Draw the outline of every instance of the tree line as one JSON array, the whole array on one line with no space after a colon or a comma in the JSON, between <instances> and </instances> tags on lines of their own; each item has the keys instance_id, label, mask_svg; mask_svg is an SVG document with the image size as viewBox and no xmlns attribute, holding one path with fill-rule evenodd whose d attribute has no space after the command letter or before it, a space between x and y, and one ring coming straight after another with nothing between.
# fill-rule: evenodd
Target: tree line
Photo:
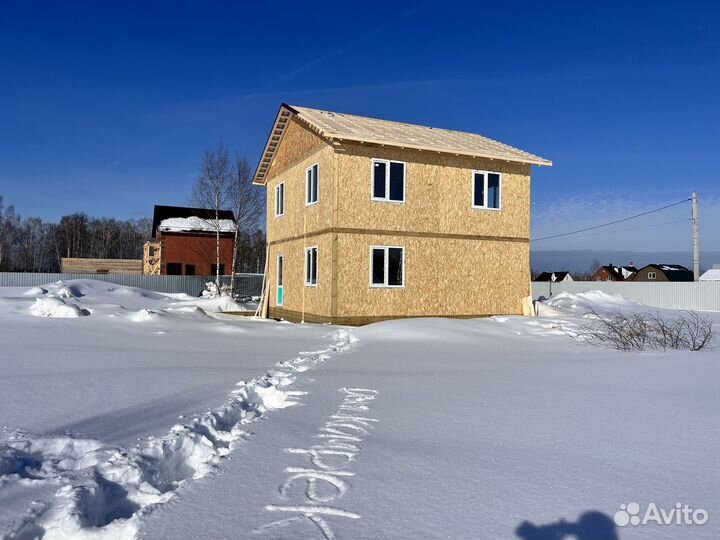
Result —
<instances>
[{"instance_id":1,"label":"tree line","mask_svg":"<svg viewBox=\"0 0 720 540\"><path fill-rule=\"evenodd\" d=\"M151 229L151 220L145 218L134 220L118 220L111 218L94 218L81 213L63 216L57 223L48 222L39 217L23 217L16 213L13 205L6 206L0 194L0 271L35 272L60 272L62 257L79 257L133 259L142 258L143 244L150 235Z\"/></svg>"},{"instance_id":2,"label":"tree line","mask_svg":"<svg viewBox=\"0 0 720 540\"><path fill-rule=\"evenodd\" d=\"M23 217L17 214L13 205L6 205L0 193L0 271L33 272L60 272L62 258L143 259L143 244L152 237L152 221L148 218L121 220L103 217L98 218L79 213L64 216L56 223L44 221L41 217ZM232 210L236 218L236 231L233 254L233 266L236 272L263 273L265 264L266 237L261 225L265 204L264 190L251 185L252 170L247 160L239 155L232 160L222 143L216 150L206 150L203 154L200 170L190 198L191 205L217 210Z\"/></svg>"}]
</instances>

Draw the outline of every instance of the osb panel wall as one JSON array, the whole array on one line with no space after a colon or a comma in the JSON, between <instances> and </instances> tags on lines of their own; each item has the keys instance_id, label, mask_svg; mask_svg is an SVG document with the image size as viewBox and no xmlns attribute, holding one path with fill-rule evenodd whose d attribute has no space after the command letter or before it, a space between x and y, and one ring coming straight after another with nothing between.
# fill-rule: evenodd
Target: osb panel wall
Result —
<instances>
[{"instance_id":1,"label":"osb panel wall","mask_svg":"<svg viewBox=\"0 0 720 540\"><path fill-rule=\"evenodd\" d=\"M390 230L502 236L528 238L530 225L530 165L495 160L458 156L406 149L345 143L338 153L338 179L339 183L338 226ZM372 158L390 159L406 162L406 191L404 204L371 201L371 176ZM472 209L472 192L473 170L483 170L502 173L501 211Z\"/></svg>"},{"instance_id":2,"label":"osb panel wall","mask_svg":"<svg viewBox=\"0 0 720 540\"><path fill-rule=\"evenodd\" d=\"M529 247L528 242L501 242L495 241L393 236L376 236L368 234L340 234L338 240L339 265L338 270L337 317L380 316L422 316L437 315L448 316L510 314L522 314L521 298L530 294ZM405 287L400 289L370 288L370 245L405 246Z\"/></svg>"},{"instance_id":3,"label":"osb panel wall","mask_svg":"<svg viewBox=\"0 0 720 540\"><path fill-rule=\"evenodd\" d=\"M269 242L296 236L331 227L335 201L335 156L332 146L324 145L267 182L267 233ZM319 186L318 203L307 207L305 205L305 191L306 169L315 163L319 163ZM284 216L275 217L275 188L282 181L285 185L285 201ZM284 138L280 146L293 144L292 139Z\"/></svg>"},{"instance_id":4,"label":"osb panel wall","mask_svg":"<svg viewBox=\"0 0 720 540\"><path fill-rule=\"evenodd\" d=\"M302 125L294 116L288 124L287 128L268 173L268 178L272 178L277 174L281 173L308 155L328 144L322 138Z\"/></svg>"},{"instance_id":5,"label":"osb panel wall","mask_svg":"<svg viewBox=\"0 0 720 540\"><path fill-rule=\"evenodd\" d=\"M332 274L332 234L322 234L306 240L300 239L270 246L269 253L268 275L269 307L273 308L277 307L277 255L284 255L284 300L282 308L289 310L329 316L331 308ZM318 279L317 287L306 287L304 283L305 264L304 266L305 248L318 246Z\"/></svg>"}]
</instances>

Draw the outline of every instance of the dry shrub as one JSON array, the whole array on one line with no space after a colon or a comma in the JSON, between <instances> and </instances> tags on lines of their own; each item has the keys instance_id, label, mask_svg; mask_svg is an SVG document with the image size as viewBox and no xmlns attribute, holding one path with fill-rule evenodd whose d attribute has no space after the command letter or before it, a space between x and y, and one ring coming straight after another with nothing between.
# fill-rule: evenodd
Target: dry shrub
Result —
<instances>
[{"instance_id":1,"label":"dry shrub","mask_svg":"<svg viewBox=\"0 0 720 540\"><path fill-rule=\"evenodd\" d=\"M696 351L711 347L715 338L711 319L692 311L686 311L671 317L663 316L659 312L627 313L618 311L602 314L593 310L589 313L592 321L580 327L577 336L590 344L609 345L616 349L626 351L641 351L651 349L672 349Z\"/></svg>"}]
</instances>

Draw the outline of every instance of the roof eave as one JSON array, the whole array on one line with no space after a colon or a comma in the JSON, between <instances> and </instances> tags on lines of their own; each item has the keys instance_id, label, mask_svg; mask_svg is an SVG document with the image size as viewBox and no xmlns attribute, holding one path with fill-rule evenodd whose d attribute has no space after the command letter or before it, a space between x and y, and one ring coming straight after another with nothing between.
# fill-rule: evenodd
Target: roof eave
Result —
<instances>
[{"instance_id":1,"label":"roof eave","mask_svg":"<svg viewBox=\"0 0 720 540\"><path fill-rule=\"evenodd\" d=\"M501 161L521 163L543 166L553 166L552 161L544 159L538 156L520 157L514 157L500 156L487 153L480 153L458 150L431 148L426 146L409 143L400 145L395 142L365 137L350 137L327 133L321 133L325 138L341 141L346 140L352 142L374 144L385 146L400 148L408 148L422 151L443 153L444 154L459 155L471 157L491 159Z\"/></svg>"},{"instance_id":2,"label":"roof eave","mask_svg":"<svg viewBox=\"0 0 720 540\"><path fill-rule=\"evenodd\" d=\"M274 123L269 135L259 163L253 176L252 185L265 185L267 181L267 175L278 147L279 147L286 130L288 124L292 117L298 114L297 110L289 105L282 103L279 109Z\"/></svg>"}]
</instances>

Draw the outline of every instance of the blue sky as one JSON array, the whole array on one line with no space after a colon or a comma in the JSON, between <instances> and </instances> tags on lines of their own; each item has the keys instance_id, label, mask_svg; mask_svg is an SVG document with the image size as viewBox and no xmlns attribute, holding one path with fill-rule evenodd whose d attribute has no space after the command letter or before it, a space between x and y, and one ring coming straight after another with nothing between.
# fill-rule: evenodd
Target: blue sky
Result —
<instances>
[{"instance_id":1,"label":"blue sky","mask_svg":"<svg viewBox=\"0 0 720 540\"><path fill-rule=\"evenodd\" d=\"M694 188L700 193L703 231L720 230L720 5L710 2L663 4L656 2L371 2L360 4L316 1L311 3L253 2L2 2L0 29L0 193L22 213L53 220L73 211L122 218L150 215L154 203L185 204L204 149L221 141L256 163L279 103L289 103L480 133L554 160L555 167L533 169L533 235L537 237L600 223L685 198ZM619 232L536 244L546 249L609 248L681 249L688 245L689 223L663 223L689 217L687 206L610 229ZM703 234L703 248L720 250L720 237Z\"/></svg>"}]
</instances>

